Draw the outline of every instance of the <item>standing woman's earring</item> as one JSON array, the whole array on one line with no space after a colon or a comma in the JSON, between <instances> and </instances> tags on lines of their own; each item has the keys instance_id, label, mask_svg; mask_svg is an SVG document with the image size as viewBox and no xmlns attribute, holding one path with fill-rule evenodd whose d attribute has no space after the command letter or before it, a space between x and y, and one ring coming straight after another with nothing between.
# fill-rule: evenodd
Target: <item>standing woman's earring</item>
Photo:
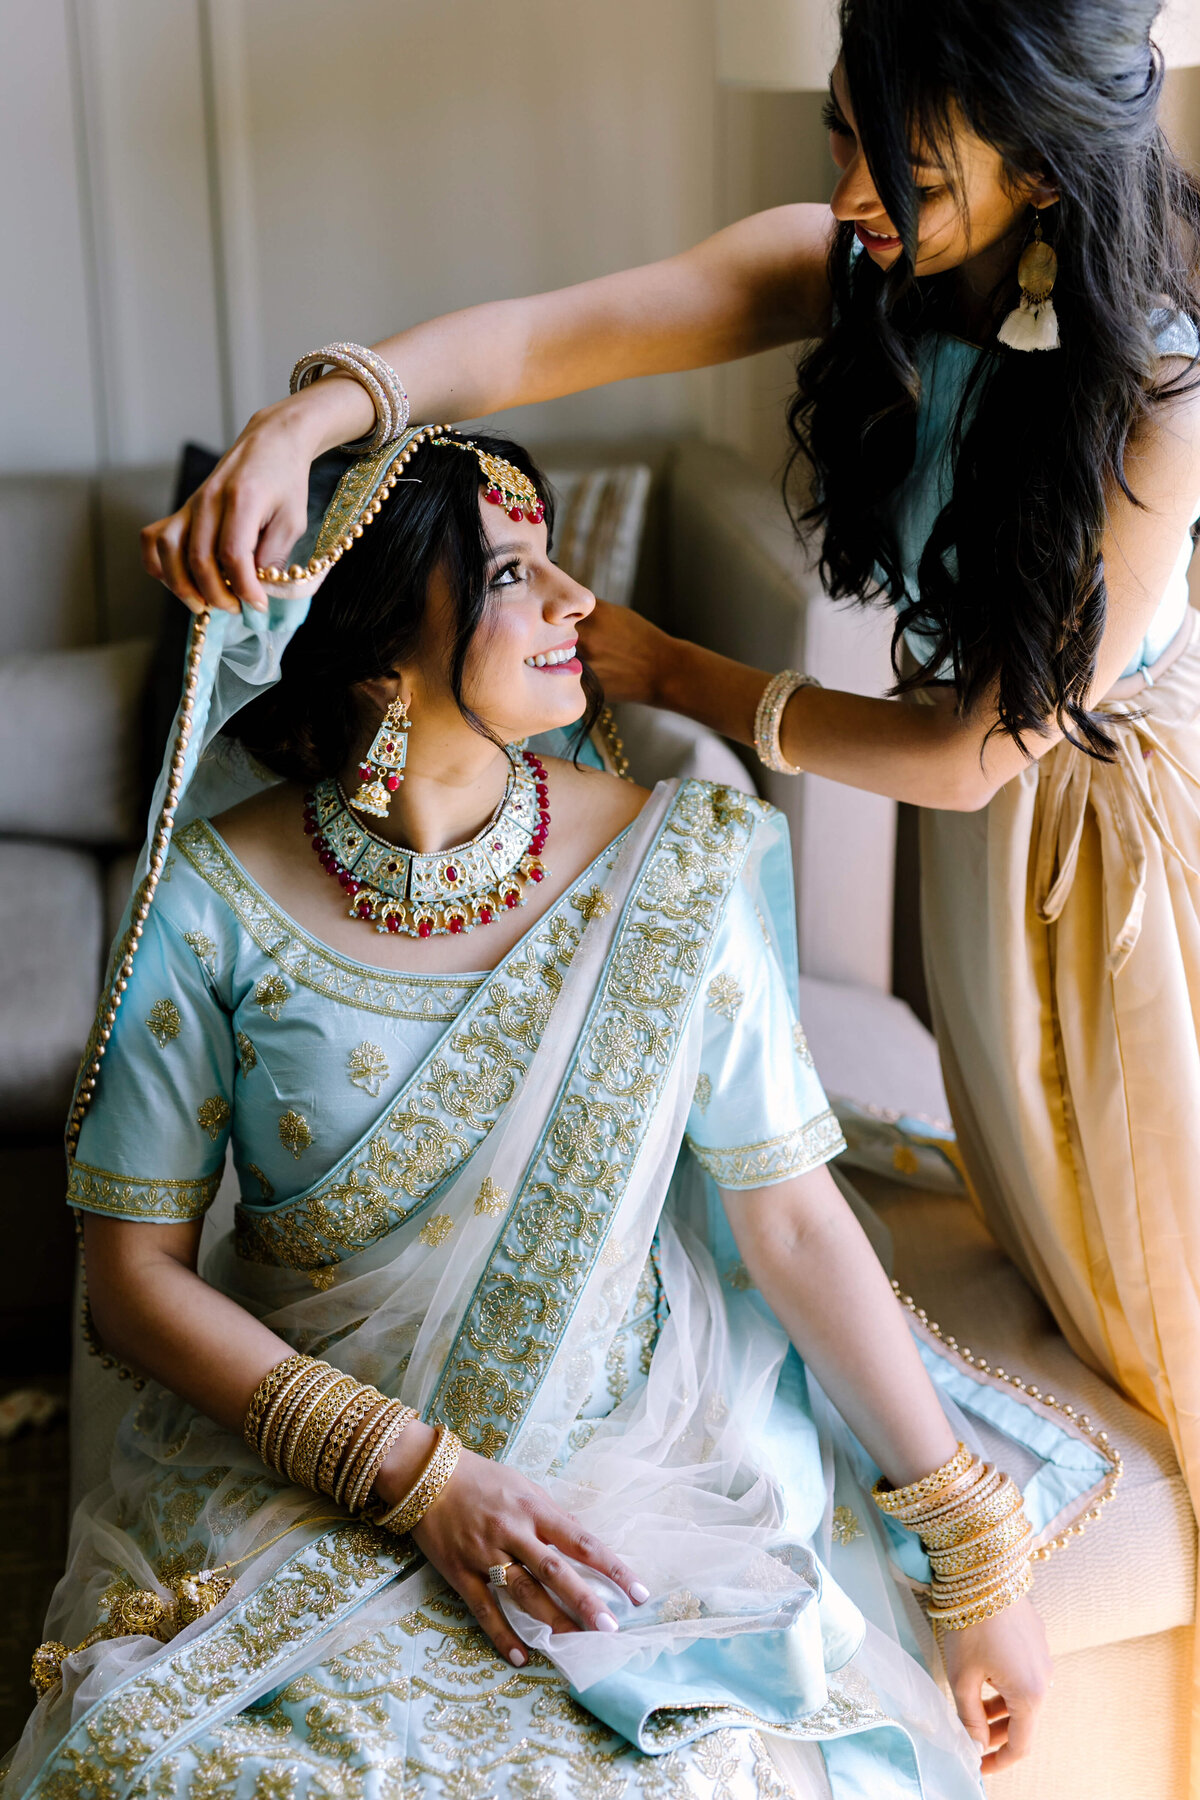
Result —
<instances>
[{"instance_id":1,"label":"standing woman's earring","mask_svg":"<svg viewBox=\"0 0 1200 1800\"><path fill-rule=\"evenodd\" d=\"M397 697L389 706L359 769L362 785L349 803L354 808L385 819L388 815L392 796L402 780L407 750L407 736L411 723L405 702Z\"/></svg>"},{"instance_id":2,"label":"standing woman's earring","mask_svg":"<svg viewBox=\"0 0 1200 1800\"><path fill-rule=\"evenodd\" d=\"M1036 215L1033 237L1022 252L1017 271L1021 294L1020 304L1008 314L999 330L999 342L1018 350L1056 350L1060 343L1057 318L1051 295L1057 274L1057 256L1052 246L1043 241L1040 212Z\"/></svg>"}]
</instances>

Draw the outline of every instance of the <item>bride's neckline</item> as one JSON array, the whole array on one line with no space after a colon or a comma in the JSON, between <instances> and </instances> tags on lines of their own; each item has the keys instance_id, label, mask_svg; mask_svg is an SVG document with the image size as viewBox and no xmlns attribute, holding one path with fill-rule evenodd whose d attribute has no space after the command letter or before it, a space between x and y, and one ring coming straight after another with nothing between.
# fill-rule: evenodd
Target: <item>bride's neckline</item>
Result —
<instances>
[{"instance_id":1,"label":"bride's neckline","mask_svg":"<svg viewBox=\"0 0 1200 1800\"><path fill-rule=\"evenodd\" d=\"M302 941L308 950L340 969L356 972L371 979L397 983L477 985L501 968L577 891L619 849L635 821L626 826L615 836L495 962L485 969L469 971L403 969L362 961L326 942L300 923L253 877L209 818L195 819L176 840L186 854L185 836L201 827L215 849L235 873L238 882L296 938Z\"/></svg>"}]
</instances>

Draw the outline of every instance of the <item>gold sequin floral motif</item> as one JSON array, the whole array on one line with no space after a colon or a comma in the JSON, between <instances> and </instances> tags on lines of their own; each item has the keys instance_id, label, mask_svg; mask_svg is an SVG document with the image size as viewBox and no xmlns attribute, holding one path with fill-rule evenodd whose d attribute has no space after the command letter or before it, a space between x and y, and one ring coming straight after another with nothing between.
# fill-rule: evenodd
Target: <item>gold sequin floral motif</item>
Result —
<instances>
[{"instance_id":1,"label":"gold sequin floral motif","mask_svg":"<svg viewBox=\"0 0 1200 1800\"><path fill-rule=\"evenodd\" d=\"M236 1035L237 1052L242 1076L246 1078L257 1064L257 1053L251 1040L244 1032L238 1031Z\"/></svg>"},{"instance_id":2,"label":"gold sequin floral motif","mask_svg":"<svg viewBox=\"0 0 1200 1800\"><path fill-rule=\"evenodd\" d=\"M572 899L572 906L581 913L587 922L606 916L612 909L614 903L611 897L598 886L594 886L585 893Z\"/></svg>"},{"instance_id":3,"label":"gold sequin floral motif","mask_svg":"<svg viewBox=\"0 0 1200 1800\"><path fill-rule=\"evenodd\" d=\"M214 1142L232 1117L231 1109L226 1099L220 1095L214 1095L203 1102L197 1110L196 1121Z\"/></svg>"},{"instance_id":4,"label":"gold sequin floral motif","mask_svg":"<svg viewBox=\"0 0 1200 1800\"><path fill-rule=\"evenodd\" d=\"M815 1068L815 1062L803 1026L797 1021L793 1026L792 1034L794 1047L798 1058L806 1067Z\"/></svg>"},{"instance_id":5,"label":"gold sequin floral motif","mask_svg":"<svg viewBox=\"0 0 1200 1800\"><path fill-rule=\"evenodd\" d=\"M711 1078L705 1073L701 1072L697 1079L694 1092L694 1103L702 1113L706 1111L712 1097L712 1085Z\"/></svg>"},{"instance_id":6,"label":"gold sequin floral motif","mask_svg":"<svg viewBox=\"0 0 1200 1800\"><path fill-rule=\"evenodd\" d=\"M290 990L286 981L277 972L260 978L255 988L254 997L258 1006L273 1019L278 1020L283 1007L289 997Z\"/></svg>"},{"instance_id":7,"label":"gold sequin floral motif","mask_svg":"<svg viewBox=\"0 0 1200 1800\"><path fill-rule=\"evenodd\" d=\"M365 1040L350 1051L348 1059L349 1080L373 1097L378 1096L390 1074L390 1067L386 1056L381 1047Z\"/></svg>"},{"instance_id":8,"label":"gold sequin floral motif","mask_svg":"<svg viewBox=\"0 0 1200 1800\"><path fill-rule=\"evenodd\" d=\"M437 1248L450 1236L454 1228L453 1220L447 1215L439 1214L433 1216L423 1225L419 1234L420 1240L432 1248Z\"/></svg>"},{"instance_id":9,"label":"gold sequin floral motif","mask_svg":"<svg viewBox=\"0 0 1200 1800\"><path fill-rule=\"evenodd\" d=\"M180 1034L182 1021L178 1008L171 1000L164 998L155 1003L146 1020L147 1026L161 1049L165 1049L168 1044Z\"/></svg>"},{"instance_id":10,"label":"gold sequin floral motif","mask_svg":"<svg viewBox=\"0 0 1200 1800\"><path fill-rule=\"evenodd\" d=\"M474 1209L476 1215L497 1216L503 1212L509 1197L507 1192L501 1188L489 1177L485 1176L475 1200Z\"/></svg>"},{"instance_id":11,"label":"gold sequin floral motif","mask_svg":"<svg viewBox=\"0 0 1200 1800\"><path fill-rule=\"evenodd\" d=\"M831 1534L833 1542L839 1545L846 1545L865 1536L856 1515L850 1507L840 1504L833 1509L831 1525Z\"/></svg>"},{"instance_id":12,"label":"gold sequin floral motif","mask_svg":"<svg viewBox=\"0 0 1200 1800\"><path fill-rule=\"evenodd\" d=\"M215 960L217 949L216 943L203 932L197 931L184 934L184 940L193 951L200 963L210 974L215 973Z\"/></svg>"},{"instance_id":13,"label":"gold sequin floral motif","mask_svg":"<svg viewBox=\"0 0 1200 1800\"><path fill-rule=\"evenodd\" d=\"M303 1114L290 1110L280 1117L278 1129L281 1143L297 1160L312 1145L314 1140L307 1121Z\"/></svg>"},{"instance_id":14,"label":"gold sequin floral motif","mask_svg":"<svg viewBox=\"0 0 1200 1800\"><path fill-rule=\"evenodd\" d=\"M733 976L725 974L716 976L708 985L706 998L709 1008L732 1022L744 1001L743 988Z\"/></svg>"}]
</instances>

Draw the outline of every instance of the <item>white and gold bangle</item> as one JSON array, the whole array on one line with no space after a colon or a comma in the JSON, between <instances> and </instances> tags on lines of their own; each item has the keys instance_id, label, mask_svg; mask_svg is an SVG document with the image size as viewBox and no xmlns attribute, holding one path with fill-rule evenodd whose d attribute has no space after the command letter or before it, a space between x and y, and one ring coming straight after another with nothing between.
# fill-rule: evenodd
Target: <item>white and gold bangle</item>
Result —
<instances>
[{"instance_id":1,"label":"white and gold bangle","mask_svg":"<svg viewBox=\"0 0 1200 1800\"><path fill-rule=\"evenodd\" d=\"M373 433L344 447L359 454L374 453L399 438L408 425L410 410L408 395L394 369L369 347L353 343L337 342L301 357L294 366L290 380L290 392L296 393L318 380L326 368L331 366L358 381L368 393L375 409L376 423Z\"/></svg>"},{"instance_id":2,"label":"white and gold bangle","mask_svg":"<svg viewBox=\"0 0 1200 1800\"><path fill-rule=\"evenodd\" d=\"M756 709L754 746L762 765L775 772L796 776L804 771L789 762L783 756L780 743L780 728L784 711L792 695L802 687L822 685L815 677L792 670L783 670L767 683Z\"/></svg>"}]
</instances>

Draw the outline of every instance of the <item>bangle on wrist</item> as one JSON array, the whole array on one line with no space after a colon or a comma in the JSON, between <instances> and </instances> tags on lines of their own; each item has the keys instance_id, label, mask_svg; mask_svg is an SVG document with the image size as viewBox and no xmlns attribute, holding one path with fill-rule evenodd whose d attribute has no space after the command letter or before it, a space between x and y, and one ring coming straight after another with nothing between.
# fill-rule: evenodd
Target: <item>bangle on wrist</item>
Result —
<instances>
[{"instance_id":1,"label":"bangle on wrist","mask_svg":"<svg viewBox=\"0 0 1200 1800\"><path fill-rule=\"evenodd\" d=\"M755 717L754 747L763 765L774 772L792 775L803 774L802 768L787 761L782 752L780 741L780 729L785 708L792 695L802 687L822 685L815 677L792 670L784 670L772 678L765 687L759 701Z\"/></svg>"},{"instance_id":2,"label":"bangle on wrist","mask_svg":"<svg viewBox=\"0 0 1200 1800\"><path fill-rule=\"evenodd\" d=\"M390 1508L378 1509L368 1515L377 1525L399 1537L413 1530L448 1483L457 1465L462 1449L461 1441L451 1429L439 1425L433 1450L413 1485L400 1501Z\"/></svg>"},{"instance_id":3,"label":"bangle on wrist","mask_svg":"<svg viewBox=\"0 0 1200 1800\"><path fill-rule=\"evenodd\" d=\"M394 369L374 351L363 345L337 341L302 357L294 365L290 381L290 391L294 394L318 381L327 367L332 367L356 380L367 392L375 409L376 421L374 430L365 437L345 445L346 449L359 454L369 454L381 450L401 436L409 421L410 411L408 395Z\"/></svg>"}]
</instances>

